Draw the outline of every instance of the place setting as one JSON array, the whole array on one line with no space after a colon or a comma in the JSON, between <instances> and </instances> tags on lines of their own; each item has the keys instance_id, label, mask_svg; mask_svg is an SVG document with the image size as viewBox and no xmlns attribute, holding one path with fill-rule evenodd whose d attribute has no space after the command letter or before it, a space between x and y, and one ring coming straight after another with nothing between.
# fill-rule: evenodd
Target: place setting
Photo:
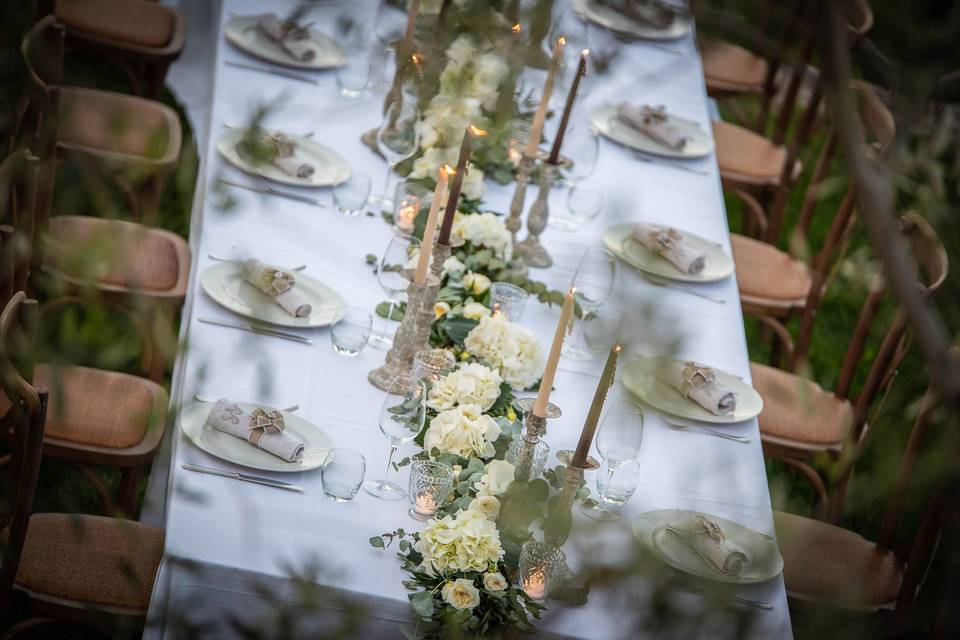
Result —
<instances>
[{"instance_id":1,"label":"place setting","mask_svg":"<svg viewBox=\"0 0 960 640\"><path fill-rule=\"evenodd\" d=\"M686 9L662 0L646 0L639 2L627 0L572 0L571 6L583 18L610 30L623 38L658 41L676 40L686 35L691 29L690 15Z\"/></svg>"},{"instance_id":2,"label":"place setting","mask_svg":"<svg viewBox=\"0 0 960 640\"><path fill-rule=\"evenodd\" d=\"M225 38L240 50L261 60L286 67L311 71L333 69L346 64L346 52L335 39L319 30L315 23L282 18L274 13L245 15L233 14L223 27ZM296 75L287 77L303 78L316 82L307 76ZM267 68L258 69L270 73L280 71ZM234 66L242 66L234 62Z\"/></svg>"}]
</instances>

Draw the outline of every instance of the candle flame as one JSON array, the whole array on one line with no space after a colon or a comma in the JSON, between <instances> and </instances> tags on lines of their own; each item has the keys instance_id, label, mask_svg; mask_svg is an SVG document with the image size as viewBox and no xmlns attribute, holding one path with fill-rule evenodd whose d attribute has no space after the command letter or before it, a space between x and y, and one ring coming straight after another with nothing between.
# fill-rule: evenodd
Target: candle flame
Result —
<instances>
[{"instance_id":1,"label":"candle flame","mask_svg":"<svg viewBox=\"0 0 960 640\"><path fill-rule=\"evenodd\" d=\"M519 34L521 31L521 27L520 23L515 23L511 28L512 33L515 34Z\"/></svg>"},{"instance_id":2,"label":"candle flame","mask_svg":"<svg viewBox=\"0 0 960 640\"><path fill-rule=\"evenodd\" d=\"M443 164L440 170L447 175L450 176L456 175L456 170L448 164Z\"/></svg>"},{"instance_id":3,"label":"candle flame","mask_svg":"<svg viewBox=\"0 0 960 640\"><path fill-rule=\"evenodd\" d=\"M472 124L468 126L468 130L473 136L478 137L482 137L487 135L487 131L481 129Z\"/></svg>"},{"instance_id":4,"label":"candle flame","mask_svg":"<svg viewBox=\"0 0 960 640\"><path fill-rule=\"evenodd\" d=\"M620 352L622 348L621 347L618 343L617 345L615 345L613 350L618 353Z\"/></svg>"},{"instance_id":5,"label":"candle flame","mask_svg":"<svg viewBox=\"0 0 960 640\"><path fill-rule=\"evenodd\" d=\"M583 57L587 57L590 53L590 52L589 48L584 48L581 53Z\"/></svg>"},{"instance_id":6,"label":"candle flame","mask_svg":"<svg viewBox=\"0 0 960 640\"><path fill-rule=\"evenodd\" d=\"M566 43L567 39L563 36L560 36L557 41L560 47L564 47Z\"/></svg>"},{"instance_id":7,"label":"candle flame","mask_svg":"<svg viewBox=\"0 0 960 640\"><path fill-rule=\"evenodd\" d=\"M575 295L577 289L575 288L577 287L571 287L569 291L570 296L571 295Z\"/></svg>"},{"instance_id":8,"label":"candle flame","mask_svg":"<svg viewBox=\"0 0 960 640\"><path fill-rule=\"evenodd\" d=\"M422 54L418 53L413 53L411 56L411 60L414 65L418 65L418 66L422 63L423 59L423 58Z\"/></svg>"}]
</instances>

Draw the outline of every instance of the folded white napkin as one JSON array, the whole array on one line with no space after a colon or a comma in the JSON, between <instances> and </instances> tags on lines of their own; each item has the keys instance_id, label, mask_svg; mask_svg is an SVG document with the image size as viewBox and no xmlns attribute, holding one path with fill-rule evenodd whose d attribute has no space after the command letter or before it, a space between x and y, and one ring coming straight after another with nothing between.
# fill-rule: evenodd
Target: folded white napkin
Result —
<instances>
[{"instance_id":1,"label":"folded white napkin","mask_svg":"<svg viewBox=\"0 0 960 640\"><path fill-rule=\"evenodd\" d=\"M719 384L716 379L716 373L709 367L690 361L686 362L666 361L658 369L656 374L659 379L702 407L716 415L723 415L733 413L736 409L737 403L736 394Z\"/></svg>"},{"instance_id":2,"label":"folded white napkin","mask_svg":"<svg viewBox=\"0 0 960 640\"><path fill-rule=\"evenodd\" d=\"M312 305L295 291L296 282L292 273L265 264L255 259L249 259L244 262L244 279L269 297L288 313L296 317L305 317L310 315L312 311Z\"/></svg>"},{"instance_id":3,"label":"folded white napkin","mask_svg":"<svg viewBox=\"0 0 960 640\"><path fill-rule=\"evenodd\" d=\"M672 24L676 16L675 8L668 4L659 0L593 0L598 4L606 7L641 25L657 28L664 28Z\"/></svg>"},{"instance_id":4,"label":"folded white napkin","mask_svg":"<svg viewBox=\"0 0 960 640\"><path fill-rule=\"evenodd\" d=\"M303 457L304 444L285 431L284 419L280 411L257 408L248 412L236 403L225 399L221 399L216 402L207 418L205 426L228 434L247 441L263 450L289 462L299 461Z\"/></svg>"},{"instance_id":5,"label":"folded white napkin","mask_svg":"<svg viewBox=\"0 0 960 640\"><path fill-rule=\"evenodd\" d=\"M300 26L294 22L287 20L281 20L272 12L259 16L257 23L257 30L273 42L277 43L290 57L303 62L309 62L315 59L317 53L309 37L309 26Z\"/></svg>"},{"instance_id":6,"label":"folded white napkin","mask_svg":"<svg viewBox=\"0 0 960 640\"><path fill-rule=\"evenodd\" d=\"M686 514L682 517L671 521L666 527L667 531L676 536L683 542L692 548L711 568L724 575L737 576L742 572L743 566L749 562L748 556L743 552L731 546L726 543L724 534L719 524L699 514Z\"/></svg>"},{"instance_id":7,"label":"folded white napkin","mask_svg":"<svg viewBox=\"0 0 960 640\"><path fill-rule=\"evenodd\" d=\"M618 116L625 123L635 129L647 135L659 143L676 151L682 151L691 138L687 137L673 124L669 121L663 105L652 107L648 105L635 105L628 103L624 103L618 106Z\"/></svg>"},{"instance_id":8,"label":"folded white napkin","mask_svg":"<svg viewBox=\"0 0 960 640\"><path fill-rule=\"evenodd\" d=\"M294 140L282 133L273 133L265 138L265 142L273 149L272 163L285 173L300 178L309 178L316 170L313 165L296 157L297 144Z\"/></svg>"},{"instance_id":9,"label":"folded white napkin","mask_svg":"<svg viewBox=\"0 0 960 640\"><path fill-rule=\"evenodd\" d=\"M685 241L683 234L674 228L637 223L631 237L648 249L667 260L684 273L696 275L702 272L705 267L706 255Z\"/></svg>"}]
</instances>

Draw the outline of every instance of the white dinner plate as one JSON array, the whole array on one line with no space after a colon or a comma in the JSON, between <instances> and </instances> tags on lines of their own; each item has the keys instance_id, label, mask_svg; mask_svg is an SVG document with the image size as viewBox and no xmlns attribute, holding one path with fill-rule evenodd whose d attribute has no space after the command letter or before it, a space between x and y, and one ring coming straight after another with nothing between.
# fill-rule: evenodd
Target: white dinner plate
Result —
<instances>
[{"instance_id":1,"label":"white dinner plate","mask_svg":"<svg viewBox=\"0 0 960 640\"><path fill-rule=\"evenodd\" d=\"M705 579L732 584L749 584L763 582L779 575L783 568L783 561L775 540L740 524L717 516L690 511L664 509L642 513L634 522L633 531L639 542L664 563L680 571ZM699 514L718 524L723 532L726 544L744 553L748 558L739 575L730 575L717 571L692 548L666 529L668 523L674 524Z\"/></svg>"},{"instance_id":2,"label":"white dinner plate","mask_svg":"<svg viewBox=\"0 0 960 640\"><path fill-rule=\"evenodd\" d=\"M689 139L683 150L676 150L664 145L648 135L623 122L617 112L617 105L605 103L594 108L589 117L591 126L602 135L621 145L649 154L674 159L691 159L705 157L712 153L714 146L711 136L696 122L670 114L666 114L668 121Z\"/></svg>"},{"instance_id":3,"label":"white dinner plate","mask_svg":"<svg viewBox=\"0 0 960 640\"><path fill-rule=\"evenodd\" d=\"M642 357L626 366L623 373L622 382L639 400L655 409L671 415L697 421L718 424L727 424L743 422L759 415L763 408L763 400L759 393L739 377L715 368L717 382L728 388L736 394L737 409L730 414L716 415L708 411L695 402L683 396L680 392L661 380L656 374L658 368L667 363L684 361L662 356L656 357Z\"/></svg>"},{"instance_id":4,"label":"white dinner plate","mask_svg":"<svg viewBox=\"0 0 960 640\"><path fill-rule=\"evenodd\" d=\"M583 18L618 33L634 38L652 40L674 40L685 36L691 29L690 21L686 18L678 16L672 23L663 29L659 29L634 22L613 9L604 6L590 0L572 0L571 7Z\"/></svg>"},{"instance_id":5,"label":"white dinner plate","mask_svg":"<svg viewBox=\"0 0 960 640\"><path fill-rule=\"evenodd\" d=\"M217 140L218 151L230 162L242 170L282 184L304 187L324 187L339 184L347 180L351 174L350 166L346 159L331 148L304 136L288 135L297 145L296 156L304 161L312 164L315 170L311 176L302 178L288 174L269 162L253 164L239 154L236 147L243 138L247 130L243 128L232 128L223 132Z\"/></svg>"},{"instance_id":6,"label":"white dinner plate","mask_svg":"<svg viewBox=\"0 0 960 640\"><path fill-rule=\"evenodd\" d=\"M234 16L224 25L224 33L227 40L242 50L254 56L277 64L295 68L315 70L327 69L342 66L346 63L346 53L334 39L312 28L308 29L309 38L316 51L316 55L312 61L302 61L291 56L277 43L261 34L257 29L258 15Z\"/></svg>"},{"instance_id":7,"label":"white dinner plate","mask_svg":"<svg viewBox=\"0 0 960 640\"><path fill-rule=\"evenodd\" d=\"M286 432L304 443L303 457L298 462L288 462L253 445L249 442L212 428L203 428L214 403L201 403L184 410L180 416L180 425L183 432L196 446L208 453L229 462L259 470L277 472L301 472L317 468L322 464L329 450L333 448L333 442L319 427L292 413L282 412ZM245 403L236 403L250 412L258 406Z\"/></svg>"},{"instance_id":8,"label":"white dinner plate","mask_svg":"<svg viewBox=\"0 0 960 640\"><path fill-rule=\"evenodd\" d=\"M712 282L724 279L733 274L734 266L732 258L717 244L689 232L680 230L686 242L706 255L705 268L698 274L683 273L668 260L650 250L646 246L631 237L635 226L628 224L609 227L603 234L604 245L612 252L628 264L646 272L666 279L694 283ZM667 225L651 225L668 230Z\"/></svg>"},{"instance_id":9,"label":"white dinner plate","mask_svg":"<svg viewBox=\"0 0 960 640\"><path fill-rule=\"evenodd\" d=\"M290 315L271 299L243 278L244 268L242 262L223 262L209 267L200 274L200 282L203 289L215 302L236 313L251 319L285 327L302 328L322 327L335 323L344 315L345 300L331 287L302 273L296 273L296 291L312 305L311 315L300 318Z\"/></svg>"}]
</instances>

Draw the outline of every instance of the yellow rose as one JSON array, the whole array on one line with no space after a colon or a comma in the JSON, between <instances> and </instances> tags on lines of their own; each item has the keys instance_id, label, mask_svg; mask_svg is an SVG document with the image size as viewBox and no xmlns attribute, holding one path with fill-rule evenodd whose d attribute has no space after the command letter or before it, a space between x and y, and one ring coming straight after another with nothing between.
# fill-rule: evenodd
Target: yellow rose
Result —
<instances>
[{"instance_id":1,"label":"yellow rose","mask_svg":"<svg viewBox=\"0 0 960 640\"><path fill-rule=\"evenodd\" d=\"M471 357L471 353L465 350L460 353L459 358L464 361L469 359Z\"/></svg>"},{"instance_id":2,"label":"yellow rose","mask_svg":"<svg viewBox=\"0 0 960 640\"><path fill-rule=\"evenodd\" d=\"M435 303L433 309L435 314L435 318L439 318L445 315L450 312L451 306L446 302L441 301Z\"/></svg>"},{"instance_id":3,"label":"yellow rose","mask_svg":"<svg viewBox=\"0 0 960 640\"><path fill-rule=\"evenodd\" d=\"M516 413L512 407L509 407L506 415L507 419L511 422L514 422L517 418L517 417Z\"/></svg>"},{"instance_id":4,"label":"yellow rose","mask_svg":"<svg viewBox=\"0 0 960 640\"><path fill-rule=\"evenodd\" d=\"M482 304L477 302L469 302L463 306L463 316L472 319L479 319L490 315L490 310Z\"/></svg>"},{"instance_id":5,"label":"yellow rose","mask_svg":"<svg viewBox=\"0 0 960 640\"><path fill-rule=\"evenodd\" d=\"M487 291L491 285L491 281L487 276L478 273L468 272L463 278L462 282L466 290L476 295L480 295Z\"/></svg>"},{"instance_id":6,"label":"yellow rose","mask_svg":"<svg viewBox=\"0 0 960 640\"><path fill-rule=\"evenodd\" d=\"M505 589L509 586L504 576L498 572L487 572L483 577L484 588L485 588L489 591L501 591Z\"/></svg>"},{"instance_id":7,"label":"yellow rose","mask_svg":"<svg viewBox=\"0 0 960 640\"><path fill-rule=\"evenodd\" d=\"M446 582L442 588L441 593L443 600L452 606L457 609L473 609L480 603L480 592L473 584L471 580L461 578L456 580Z\"/></svg>"}]
</instances>

